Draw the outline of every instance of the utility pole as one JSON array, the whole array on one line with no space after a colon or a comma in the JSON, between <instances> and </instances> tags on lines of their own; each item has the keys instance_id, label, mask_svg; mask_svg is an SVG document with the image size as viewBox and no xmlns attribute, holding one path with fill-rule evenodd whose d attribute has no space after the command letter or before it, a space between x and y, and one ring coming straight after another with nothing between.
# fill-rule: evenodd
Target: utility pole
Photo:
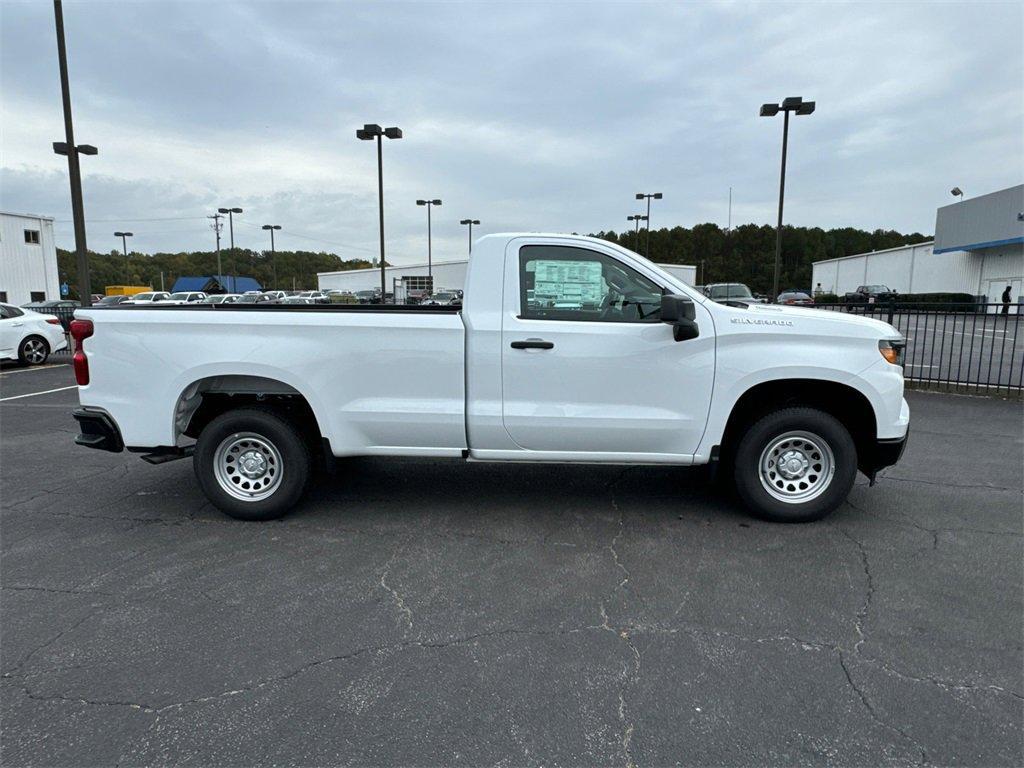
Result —
<instances>
[{"instance_id":1,"label":"utility pole","mask_svg":"<svg viewBox=\"0 0 1024 768\"><path fill-rule=\"evenodd\" d=\"M218 281L223 277L220 242L222 226L220 219L222 218L221 214L217 213L206 217L213 220L215 222L210 226L215 231L216 241L217 273L218 277Z\"/></svg>"},{"instance_id":2,"label":"utility pole","mask_svg":"<svg viewBox=\"0 0 1024 768\"><path fill-rule=\"evenodd\" d=\"M65 142L53 142L54 153L68 156L70 187L76 249L79 297L83 306L91 306L91 281L89 269L79 158L79 154L94 155L98 153L97 147L90 145L75 145L62 8L61 0L54 0L55 19L65 130Z\"/></svg>"}]
</instances>

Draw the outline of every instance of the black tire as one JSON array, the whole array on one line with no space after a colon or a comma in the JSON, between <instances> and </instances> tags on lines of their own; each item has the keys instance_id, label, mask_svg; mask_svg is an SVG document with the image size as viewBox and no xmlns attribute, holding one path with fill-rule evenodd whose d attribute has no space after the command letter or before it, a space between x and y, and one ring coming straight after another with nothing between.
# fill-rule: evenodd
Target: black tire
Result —
<instances>
[{"instance_id":1,"label":"black tire","mask_svg":"<svg viewBox=\"0 0 1024 768\"><path fill-rule=\"evenodd\" d=\"M250 521L264 521L278 518L286 514L300 498L306 487L311 471L311 453L308 445L294 425L284 417L270 410L257 408L240 408L222 414L211 421L200 433L193 458L194 471L207 498L222 511L236 519ZM245 491L239 486L266 482L263 492L269 495L252 499L239 498L223 488L217 467L222 457L217 456L223 445L225 462L229 453L240 459L250 448L244 441L251 441L253 460L258 462L262 457L265 471L257 480L251 480L234 471L225 463L228 474L220 475L238 486L234 493L244 495L262 492L257 490ZM241 447L233 453L226 448L242 440Z\"/></svg>"},{"instance_id":2,"label":"black tire","mask_svg":"<svg viewBox=\"0 0 1024 768\"><path fill-rule=\"evenodd\" d=\"M19 345L18 352L19 361L24 365L31 366L44 364L48 358L50 351L49 345L45 338L37 335L32 335L23 339ZM41 353L42 357L38 357Z\"/></svg>"},{"instance_id":3,"label":"black tire","mask_svg":"<svg viewBox=\"0 0 1024 768\"><path fill-rule=\"evenodd\" d=\"M857 470L857 455L855 443L844 425L828 413L810 407L793 407L772 412L751 425L740 440L734 459L734 481L739 496L755 515L774 522L800 523L818 520L828 515L845 500L853 485ZM775 455L778 459L789 454L797 465L806 460L806 469L794 479L779 473L789 470L765 453L779 445L785 446ZM764 455L768 467L762 480L761 462ZM802 500L800 494L818 494ZM831 474L827 470L829 461L834 466ZM781 442L783 436L796 435ZM765 485L773 486L771 493ZM790 500L780 500L780 495Z\"/></svg>"}]
</instances>

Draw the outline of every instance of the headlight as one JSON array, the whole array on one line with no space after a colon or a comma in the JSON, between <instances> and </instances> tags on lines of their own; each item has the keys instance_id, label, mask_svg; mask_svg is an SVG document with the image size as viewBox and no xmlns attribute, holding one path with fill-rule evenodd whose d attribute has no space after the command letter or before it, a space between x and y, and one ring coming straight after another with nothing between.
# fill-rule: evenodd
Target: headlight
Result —
<instances>
[{"instance_id":1,"label":"headlight","mask_svg":"<svg viewBox=\"0 0 1024 768\"><path fill-rule=\"evenodd\" d=\"M902 365L903 353L907 342L902 338L896 338L894 339L881 339L878 343L879 350L884 359L891 364L896 365Z\"/></svg>"}]
</instances>

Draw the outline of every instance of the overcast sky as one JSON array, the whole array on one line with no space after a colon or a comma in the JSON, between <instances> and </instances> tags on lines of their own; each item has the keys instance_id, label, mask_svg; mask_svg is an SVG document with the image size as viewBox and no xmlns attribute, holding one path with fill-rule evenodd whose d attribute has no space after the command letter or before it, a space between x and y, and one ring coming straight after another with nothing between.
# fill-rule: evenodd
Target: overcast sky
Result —
<instances>
[{"instance_id":1,"label":"overcast sky","mask_svg":"<svg viewBox=\"0 0 1024 768\"><path fill-rule=\"evenodd\" d=\"M377 248L376 160L373 146L354 137L363 122L400 126L406 136L383 147L389 261L409 264L426 259L426 217L416 198L442 198L433 226L435 259L460 258L467 247L462 218L482 219L478 232L624 230L638 191L665 193L652 210L653 227L727 221L729 186L733 189L733 223L774 221L783 118L758 118L759 104L795 94L817 102L817 112L791 121L785 220L798 225L933 232L936 206L948 203L954 184L972 196L1020 183L1024 174L1024 74L1021 3L766 4L724 3L386 3L68 2L65 19L77 142L98 145L100 155L82 158L89 245L96 250L115 248L114 229L131 228L139 250L213 249L213 235L204 217L220 205L245 208L236 222L236 245L268 248L261 223L282 224L278 247L334 251L343 257L372 257ZM59 246L73 246L66 161L50 150L63 133L52 4L0 2L0 76L2 80L0 208L55 216Z\"/></svg>"}]
</instances>

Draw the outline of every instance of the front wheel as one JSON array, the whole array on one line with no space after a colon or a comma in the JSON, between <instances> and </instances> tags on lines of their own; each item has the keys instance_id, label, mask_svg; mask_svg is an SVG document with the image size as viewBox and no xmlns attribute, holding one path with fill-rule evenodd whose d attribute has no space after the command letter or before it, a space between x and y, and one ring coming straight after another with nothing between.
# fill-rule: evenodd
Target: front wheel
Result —
<instances>
[{"instance_id":1,"label":"front wheel","mask_svg":"<svg viewBox=\"0 0 1024 768\"><path fill-rule=\"evenodd\" d=\"M212 420L199 435L193 461L195 473L206 496L216 506L230 516L240 520L259 521L275 519L286 514L302 495L310 475L311 461L309 448L303 438L291 423L272 411L255 408L243 408L224 413Z\"/></svg>"},{"instance_id":2,"label":"front wheel","mask_svg":"<svg viewBox=\"0 0 1024 768\"><path fill-rule=\"evenodd\" d=\"M813 408L795 407L776 411L765 416L751 426L741 440L736 453L734 474L737 491L742 499L759 517L778 522L808 522L824 518L844 501L853 485L857 469L856 446L847 428L830 414Z\"/></svg>"}]
</instances>

